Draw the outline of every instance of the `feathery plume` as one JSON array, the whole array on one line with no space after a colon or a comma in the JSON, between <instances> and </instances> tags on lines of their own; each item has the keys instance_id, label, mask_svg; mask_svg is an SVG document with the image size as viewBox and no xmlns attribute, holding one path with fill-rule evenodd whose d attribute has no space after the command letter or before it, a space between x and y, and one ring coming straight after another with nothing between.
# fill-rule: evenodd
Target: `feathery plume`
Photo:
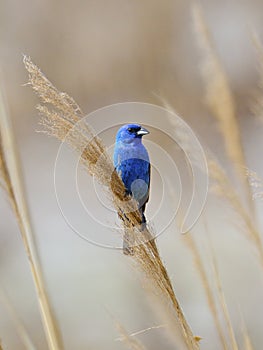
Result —
<instances>
[{"instance_id":1,"label":"feathery plume","mask_svg":"<svg viewBox=\"0 0 263 350\"><path fill-rule=\"evenodd\" d=\"M174 292L170 279L161 259L153 237L154 236L146 227L142 233L136 227L140 227L141 215L137 209L137 205L131 197L127 199L124 186L114 168L111 160L102 142L94 133L90 127L85 121L81 119L83 116L77 104L67 94L59 92L48 80L39 69L28 57L24 57L24 63L29 75L29 83L40 98L42 104L38 108L42 116L41 124L43 125L46 132L62 141L66 141L80 156L82 164L86 170L96 178L99 183L103 184L111 197L113 204L118 212L123 218L122 222L125 231L130 231L133 236L135 241L134 254L133 258L137 261L138 265L146 275L152 286L152 290L158 291L172 308L172 312L181 338L187 349L197 350L199 347L198 341L194 336L185 318Z\"/></svg>"},{"instance_id":2,"label":"feathery plume","mask_svg":"<svg viewBox=\"0 0 263 350\"><path fill-rule=\"evenodd\" d=\"M229 86L228 80L215 49L200 6L195 4L193 7L193 17L196 35L204 56L203 60L202 71L206 87L206 95L205 100L211 111L217 120L218 120L221 131L224 138L225 148L228 156L234 165L235 171L241 183L246 191L247 202L252 214L254 209L251 197L250 189L246 180L244 168L245 169L246 164L240 134L239 126L237 120L235 102Z\"/></svg>"},{"instance_id":3,"label":"feathery plume","mask_svg":"<svg viewBox=\"0 0 263 350\"><path fill-rule=\"evenodd\" d=\"M263 181L256 172L248 169L246 171L246 174L248 178L248 180L253 192L253 199L263 199Z\"/></svg>"},{"instance_id":4,"label":"feathery plume","mask_svg":"<svg viewBox=\"0 0 263 350\"><path fill-rule=\"evenodd\" d=\"M239 197L231 185L224 171L214 159L210 158L208 161L209 172L211 177L215 182L216 185L213 188L213 192L224 200L227 200L228 202L234 210L238 217L237 221L240 227L240 232L244 232L249 240L254 244L255 249L258 253L259 258L262 265L263 265L263 249L260 234L255 226L253 221L242 204Z\"/></svg>"}]
</instances>

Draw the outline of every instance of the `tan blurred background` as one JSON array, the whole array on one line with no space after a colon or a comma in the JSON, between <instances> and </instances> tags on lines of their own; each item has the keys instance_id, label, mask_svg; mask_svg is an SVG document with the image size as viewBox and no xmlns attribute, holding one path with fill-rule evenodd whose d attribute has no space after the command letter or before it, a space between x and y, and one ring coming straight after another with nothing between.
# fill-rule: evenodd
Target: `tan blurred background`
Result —
<instances>
[{"instance_id":1,"label":"tan blurred background","mask_svg":"<svg viewBox=\"0 0 263 350\"><path fill-rule=\"evenodd\" d=\"M63 336L65 349L125 349L125 345L115 340L118 336L110 312L131 332L163 323L153 313L132 264L117 251L99 248L84 241L72 232L63 219L56 202L53 184L53 169L59 142L36 132L39 118L34 108L38 100L29 87L24 87L27 77L22 61L22 54L29 55L55 85L72 96L86 113L110 104L127 101L137 101L161 104L156 95L166 98L200 137L202 144L207 146L227 165L221 138L216 122L205 108L203 102L203 84L199 70L201 56L193 29L190 1L124 0L31 1L1 0L0 5L0 60L9 108L14 125L22 160L30 208L49 292ZM262 175L262 124L254 118L249 110L252 94L258 83L256 54L250 39L250 29L254 27L263 40L263 1L214 1L202 0L201 2L218 53L228 75L230 84L237 102L238 114L248 166ZM224 206L210 198L207 207L207 212L211 219L209 225L217 251L224 288L237 338L241 339L241 311L256 349L261 349L263 342L262 326L263 316L262 293L262 277L250 246L228 222ZM31 277L17 226L6 199L2 194L0 201L0 279L12 305L25 325L37 349L47 349ZM160 249L187 318L195 333L202 336L201 349L212 350L220 349L202 287L194 269L191 255L174 226L159 238ZM0 337L6 350L24 349L9 314L3 304L0 304ZM161 327L138 337L148 348L154 350L175 348ZM194 234L202 236L203 227L200 221L194 229ZM262 209L262 204L258 203L258 214ZM87 224L92 229L92 219Z\"/></svg>"}]
</instances>

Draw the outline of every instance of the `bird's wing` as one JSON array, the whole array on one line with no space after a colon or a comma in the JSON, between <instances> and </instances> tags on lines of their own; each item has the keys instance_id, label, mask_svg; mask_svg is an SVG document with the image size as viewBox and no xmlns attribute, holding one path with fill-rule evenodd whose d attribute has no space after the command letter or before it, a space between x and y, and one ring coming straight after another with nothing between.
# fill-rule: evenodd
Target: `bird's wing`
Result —
<instances>
[{"instance_id":1,"label":"bird's wing","mask_svg":"<svg viewBox=\"0 0 263 350\"><path fill-rule=\"evenodd\" d=\"M147 203L149 200L150 184L151 182L151 165L149 161L148 170L149 176L148 191L148 197L145 203Z\"/></svg>"}]
</instances>

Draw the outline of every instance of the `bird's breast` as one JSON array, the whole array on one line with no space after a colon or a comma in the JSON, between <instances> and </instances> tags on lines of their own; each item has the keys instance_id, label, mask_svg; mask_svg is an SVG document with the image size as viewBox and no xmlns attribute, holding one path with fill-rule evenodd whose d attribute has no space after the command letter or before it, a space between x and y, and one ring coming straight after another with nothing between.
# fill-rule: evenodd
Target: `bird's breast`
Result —
<instances>
[{"instance_id":1,"label":"bird's breast","mask_svg":"<svg viewBox=\"0 0 263 350\"><path fill-rule=\"evenodd\" d=\"M114 157L118 163L119 163L125 160L132 159L140 159L149 162L149 158L148 153L145 147L141 144L132 145L132 144L127 145L125 144L120 144L115 148L115 152Z\"/></svg>"}]
</instances>

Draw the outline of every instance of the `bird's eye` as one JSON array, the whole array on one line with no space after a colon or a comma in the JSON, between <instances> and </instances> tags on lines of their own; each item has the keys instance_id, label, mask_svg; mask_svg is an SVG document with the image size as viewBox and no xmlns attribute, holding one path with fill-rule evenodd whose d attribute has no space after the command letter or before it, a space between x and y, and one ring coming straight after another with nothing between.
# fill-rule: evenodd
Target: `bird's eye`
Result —
<instances>
[{"instance_id":1,"label":"bird's eye","mask_svg":"<svg viewBox=\"0 0 263 350\"><path fill-rule=\"evenodd\" d=\"M137 127L129 127L127 130L131 133L135 133L139 130L141 129Z\"/></svg>"},{"instance_id":2,"label":"bird's eye","mask_svg":"<svg viewBox=\"0 0 263 350\"><path fill-rule=\"evenodd\" d=\"M134 128L128 128L128 131L132 133L136 132L136 129Z\"/></svg>"}]
</instances>

